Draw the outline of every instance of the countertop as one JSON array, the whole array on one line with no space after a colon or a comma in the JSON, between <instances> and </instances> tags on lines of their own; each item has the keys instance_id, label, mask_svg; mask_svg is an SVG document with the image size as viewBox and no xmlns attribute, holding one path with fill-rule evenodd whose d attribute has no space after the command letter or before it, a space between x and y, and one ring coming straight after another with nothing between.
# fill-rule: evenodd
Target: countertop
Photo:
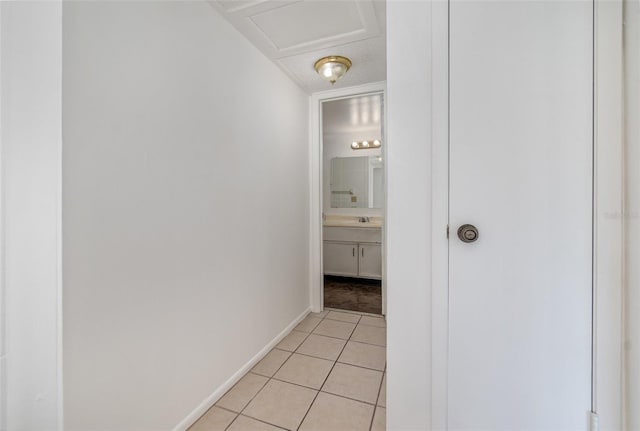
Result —
<instances>
[{"instance_id":1,"label":"countertop","mask_svg":"<svg viewBox=\"0 0 640 431\"><path fill-rule=\"evenodd\" d=\"M360 222L359 220L360 216L327 215L324 220L323 225L329 227L344 227L367 228L382 228L382 217L375 217L369 216L370 221L366 222Z\"/></svg>"}]
</instances>

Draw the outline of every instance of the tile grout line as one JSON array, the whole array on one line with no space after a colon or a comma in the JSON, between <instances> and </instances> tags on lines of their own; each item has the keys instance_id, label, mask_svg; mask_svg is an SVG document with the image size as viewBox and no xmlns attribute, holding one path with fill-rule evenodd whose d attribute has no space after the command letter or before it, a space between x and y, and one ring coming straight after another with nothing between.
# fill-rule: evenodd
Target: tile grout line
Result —
<instances>
[{"instance_id":1,"label":"tile grout line","mask_svg":"<svg viewBox=\"0 0 640 431\"><path fill-rule=\"evenodd\" d=\"M331 392L320 390L320 392L341 398L353 401L370 406L375 408L377 404L353 398L338 394Z\"/></svg>"},{"instance_id":2,"label":"tile grout line","mask_svg":"<svg viewBox=\"0 0 640 431\"><path fill-rule=\"evenodd\" d=\"M384 316L380 315L373 315L359 314L342 311L330 310L339 313L348 314L356 316L365 317L369 317L375 319L380 319L385 321L385 326L386 324L386 319ZM332 318L328 317L329 313L322 318L327 318L331 320L336 320L341 321L341 320L334 318ZM363 323L364 325L371 326L376 326L374 325L368 325ZM348 323L352 323L354 322L343 321Z\"/></svg>"},{"instance_id":3,"label":"tile grout line","mask_svg":"<svg viewBox=\"0 0 640 431\"><path fill-rule=\"evenodd\" d=\"M386 316L382 314L370 313L362 311L358 311L345 309L341 309L330 307L324 307L324 310L328 310L333 311L346 313L353 314L357 314L365 316L378 317L384 318Z\"/></svg>"},{"instance_id":4,"label":"tile grout line","mask_svg":"<svg viewBox=\"0 0 640 431\"><path fill-rule=\"evenodd\" d=\"M228 430L235 421L241 416L252 419L259 422L275 427L281 430L288 431L290 431L286 428L284 428L280 426L251 416L239 413L238 413L236 417L232 422L225 430Z\"/></svg>"},{"instance_id":5,"label":"tile grout line","mask_svg":"<svg viewBox=\"0 0 640 431\"><path fill-rule=\"evenodd\" d=\"M385 322L385 326L379 326L363 323L357 323L357 325L360 325L369 327L373 327L377 328L386 329L386 324ZM322 320L329 320L337 322L348 323L354 324L353 323L355 322L351 322L337 319L336 319L327 318Z\"/></svg>"},{"instance_id":6,"label":"tile grout line","mask_svg":"<svg viewBox=\"0 0 640 431\"><path fill-rule=\"evenodd\" d=\"M311 409L312 409L316 401L318 396L322 390L322 388L326 383L327 380L335 367L337 360L333 361L333 365L327 374L322 384L316 394L305 414L302 419L296 430L299 430ZM340 352L337 358L339 358L347 344L346 341ZM325 316L322 320L326 319L326 314ZM355 331L355 326L352 332L352 334L354 329Z\"/></svg>"},{"instance_id":7,"label":"tile grout line","mask_svg":"<svg viewBox=\"0 0 640 431\"><path fill-rule=\"evenodd\" d=\"M331 393L322 390L337 363L343 364L373 371L382 372L379 370L338 361L349 342L357 343L384 348L386 351L386 341L384 346L352 340L352 337L361 321L366 314L344 312L359 316L357 322L348 322L341 320L333 319L328 317L329 313L333 310L329 308L327 313L320 317L320 321L309 332L298 330L294 328L286 335L288 336L295 331L307 334L304 338L292 352L275 346L268 352L270 353L274 350L279 350L289 354L285 360L271 376L266 376L249 370L242 378L246 377L248 374L252 374L267 378L265 382L238 413L228 409L214 404L214 406L237 415L225 429L228 429L237 420L240 415L281 429L285 429L278 425L251 416L244 413L249 404L257 397L272 380L316 391L315 395L303 417L296 429L299 429L314 405L320 392L369 405L374 407L369 429L371 429L378 405L377 404L386 372L386 358L385 361L385 369L382 373L382 378L374 404L341 395ZM322 383L320 389L316 389L276 378L275 376L289 359L294 355L292 354L296 354L313 358L325 360L333 362L331 368ZM335 360L327 359L301 353L297 351L312 334L317 336L321 336L344 341L344 344ZM355 325L351 331L347 339L320 334L314 332L317 328L324 320L336 321ZM362 324L364 326L375 327L386 330L386 319L384 327ZM231 391L237 384L237 383L225 393L223 397ZM311 313L308 316L319 318ZM205 415L203 414L198 420L199 420ZM336 310L339 313L344 311ZM385 318L381 315L379 318Z\"/></svg>"},{"instance_id":8,"label":"tile grout line","mask_svg":"<svg viewBox=\"0 0 640 431\"><path fill-rule=\"evenodd\" d=\"M270 380L268 377L267 379L256 393L257 394L253 395L243 408L238 412L234 412L231 410L217 405L217 403L213 405L229 411L238 414L234 419L225 429L226 431L234 423L244 410L262 390ZM241 380L249 374L254 374L263 377L267 376L262 376L256 373L251 373L251 369L243 376ZM236 387L237 383L225 393L221 399L225 396L232 390ZM255 418L251 419L259 420Z\"/></svg>"},{"instance_id":9,"label":"tile grout line","mask_svg":"<svg viewBox=\"0 0 640 431\"><path fill-rule=\"evenodd\" d=\"M296 351L290 353L295 354L316 359L321 359L323 360L337 362L341 364L351 366L368 370L381 372L384 373L384 367L382 370L346 362L340 361L339 357L335 359L317 356L311 355L312 354L301 353L297 351ZM353 341L347 340L342 340L347 342L343 347L344 349L348 343ZM386 364L386 358L385 361ZM252 373L255 374L257 373Z\"/></svg>"},{"instance_id":10,"label":"tile grout line","mask_svg":"<svg viewBox=\"0 0 640 431\"><path fill-rule=\"evenodd\" d=\"M386 371L383 371L383 378L381 382L380 389L379 387L378 395L376 399L376 406L385 407L386 409L386 399L385 402L385 406L380 405L378 404L380 400L380 396L382 389L382 385L387 382L385 382L386 375ZM386 370L386 367L385 368Z\"/></svg>"},{"instance_id":11,"label":"tile grout line","mask_svg":"<svg viewBox=\"0 0 640 431\"><path fill-rule=\"evenodd\" d=\"M252 373L267 378L267 380L262 386L256 393L246 404L241 410L233 421L229 425L225 430L229 428L237 418L238 416L242 415L267 424L275 426L282 429L286 429L279 426L248 415L243 415L243 413L249 405L267 385L271 380L278 380L273 378L286 362L290 359L294 352L290 352L282 349L278 349L277 345L269 351L267 355L274 350L280 350L289 353L289 355L278 368L273 374L272 376L267 376L261 375L257 373ZM309 337L310 333L307 334L300 344L301 345ZM249 370L245 375L245 376L253 371ZM233 389L233 387L228 391L223 396ZM292 330L287 336L291 334ZM303 331L297 331L303 333ZM286 338L286 336L282 339Z\"/></svg>"},{"instance_id":12,"label":"tile grout line","mask_svg":"<svg viewBox=\"0 0 640 431\"><path fill-rule=\"evenodd\" d=\"M364 344L372 346L381 347L386 349L386 345L383 345L368 343L360 341L353 340L352 341L351 336L347 339L336 337L326 335L317 333L313 333L314 335L318 335L335 339L337 339L345 341L350 341L352 342ZM351 332L355 331L355 329ZM380 328L383 329L385 328Z\"/></svg>"},{"instance_id":13,"label":"tile grout line","mask_svg":"<svg viewBox=\"0 0 640 431\"><path fill-rule=\"evenodd\" d=\"M252 371L255 366L248 371L228 390L220 398L215 404L196 420L196 421L189 429L199 421L214 407L227 411L236 415L234 419L229 424L225 429L225 431L232 426L232 425L240 415L283 429L277 425L266 422L248 415L243 415L243 413L249 405L273 378L272 376L266 376ZM218 405L218 402L234 389L240 381L245 378L249 374L253 374L267 379L257 392L249 400L239 412L236 412L230 409ZM289 355L276 371L272 374L275 375L289 359L294 353L277 347L281 343L279 343L271 349L264 357L275 350L278 350L289 353ZM300 344L296 349L311 335L311 332L297 331L306 334L306 335ZM292 333L295 329L294 327L283 339ZM307 318L311 313L304 317ZM322 321L324 317L320 319ZM312 330L315 329L316 325Z\"/></svg>"},{"instance_id":14,"label":"tile grout line","mask_svg":"<svg viewBox=\"0 0 640 431\"><path fill-rule=\"evenodd\" d=\"M288 384L302 388L307 389L314 390L312 391L320 392L334 396L350 400L369 405L375 407L377 404L366 401L331 392L325 391L321 389L317 389L307 386L302 385L297 383L294 383L276 378L269 379L274 380L279 382ZM323 387L326 382L326 377L323 383ZM247 417L249 415L243 414ZM382 407L384 406L379 406ZM227 410L229 409L224 409ZM232 412L235 413L237 412Z\"/></svg>"},{"instance_id":15,"label":"tile grout line","mask_svg":"<svg viewBox=\"0 0 640 431\"><path fill-rule=\"evenodd\" d=\"M278 368L273 374L272 376L268 377L268 380L256 395L249 401L240 414L246 409L250 403L267 384L272 380L290 384L304 388L314 390L317 392L314 398L306 412L297 428L301 425L309 410L315 401L316 397L319 392L319 388L318 390L289 382L288 382L275 378L275 376L289 359L290 359L297 350L309 337L313 332L326 316L326 313L324 317L320 318L320 322L311 329L311 332L306 333L305 331L297 331L307 334L300 344L296 348L293 352L288 352L289 356L287 358ZM248 415L244 415L257 420L259 420ZM277 344L276 346L271 350L277 349ZM272 424L276 427L278 425ZM286 350L278 349L284 351ZM296 329L294 328L292 331ZM269 424L271 423L265 422ZM287 336L291 333L290 332ZM312 316L315 317L317 316ZM335 366L335 361L334 364ZM268 376L263 376L266 377Z\"/></svg>"},{"instance_id":16,"label":"tile grout line","mask_svg":"<svg viewBox=\"0 0 640 431\"><path fill-rule=\"evenodd\" d=\"M378 409L378 404L383 383L385 382L385 374L387 374L383 372L382 378L380 384L376 398L375 406L373 415L371 421L370 428L369 426L370 431L372 431L373 423L376 414Z\"/></svg>"}]
</instances>

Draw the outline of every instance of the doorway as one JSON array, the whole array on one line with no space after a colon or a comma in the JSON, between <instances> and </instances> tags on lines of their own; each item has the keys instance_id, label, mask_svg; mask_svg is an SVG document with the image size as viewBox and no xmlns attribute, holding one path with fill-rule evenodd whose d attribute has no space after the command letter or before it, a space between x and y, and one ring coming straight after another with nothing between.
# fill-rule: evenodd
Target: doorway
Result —
<instances>
[{"instance_id":1,"label":"doorway","mask_svg":"<svg viewBox=\"0 0 640 431\"><path fill-rule=\"evenodd\" d=\"M312 251L312 308L319 311L325 307L380 315L385 313L386 290L384 249L385 225L385 171L384 84L371 84L366 86L313 94L311 108L312 148L311 159L312 181Z\"/></svg>"}]
</instances>

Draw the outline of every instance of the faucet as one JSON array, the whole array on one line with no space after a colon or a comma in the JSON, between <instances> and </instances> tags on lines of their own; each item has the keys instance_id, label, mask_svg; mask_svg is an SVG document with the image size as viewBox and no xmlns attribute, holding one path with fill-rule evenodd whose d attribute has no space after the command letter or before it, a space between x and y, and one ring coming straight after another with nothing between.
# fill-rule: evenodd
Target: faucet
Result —
<instances>
[{"instance_id":1,"label":"faucet","mask_svg":"<svg viewBox=\"0 0 640 431\"><path fill-rule=\"evenodd\" d=\"M362 223L370 222L370 221L369 217L365 216L363 217L359 217L358 221Z\"/></svg>"}]
</instances>

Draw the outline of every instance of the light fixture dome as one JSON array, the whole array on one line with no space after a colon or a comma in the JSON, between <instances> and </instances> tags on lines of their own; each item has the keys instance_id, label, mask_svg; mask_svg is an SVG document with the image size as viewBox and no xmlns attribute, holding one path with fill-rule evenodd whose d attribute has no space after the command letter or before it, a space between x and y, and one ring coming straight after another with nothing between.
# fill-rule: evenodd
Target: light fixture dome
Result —
<instances>
[{"instance_id":1,"label":"light fixture dome","mask_svg":"<svg viewBox=\"0 0 640 431\"><path fill-rule=\"evenodd\" d=\"M345 74L349 70L352 65L351 59L341 56L328 56L317 60L314 66L318 74L324 79L333 84Z\"/></svg>"}]
</instances>

